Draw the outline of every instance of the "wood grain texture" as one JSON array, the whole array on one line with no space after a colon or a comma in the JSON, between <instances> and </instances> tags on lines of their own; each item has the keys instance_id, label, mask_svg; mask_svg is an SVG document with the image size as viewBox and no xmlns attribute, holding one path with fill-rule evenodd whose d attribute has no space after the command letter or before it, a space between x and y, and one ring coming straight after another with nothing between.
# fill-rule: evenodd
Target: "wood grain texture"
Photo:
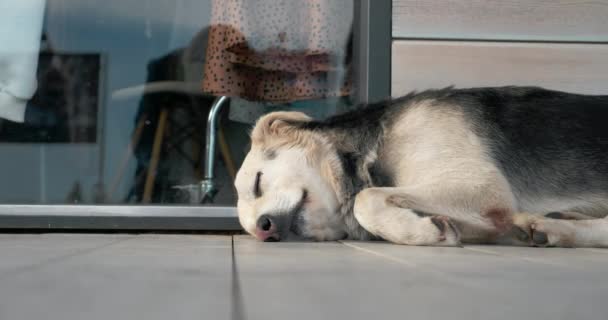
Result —
<instances>
[{"instance_id":1,"label":"wood grain texture","mask_svg":"<svg viewBox=\"0 0 608 320\"><path fill-rule=\"evenodd\" d=\"M608 41L608 0L393 0L393 38L421 38L515 40L603 41Z\"/></svg>"},{"instance_id":2,"label":"wood grain texture","mask_svg":"<svg viewBox=\"0 0 608 320\"><path fill-rule=\"evenodd\" d=\"M467 42L455 41L402 41L393 41L392 50L392 96L398 96L413 90L444 87L452 85L459 87L517 85L531 85L572 92L595 94L608 94L608 45L596 44L562 44L528 43Z\"/></svg>"}]
</instances>

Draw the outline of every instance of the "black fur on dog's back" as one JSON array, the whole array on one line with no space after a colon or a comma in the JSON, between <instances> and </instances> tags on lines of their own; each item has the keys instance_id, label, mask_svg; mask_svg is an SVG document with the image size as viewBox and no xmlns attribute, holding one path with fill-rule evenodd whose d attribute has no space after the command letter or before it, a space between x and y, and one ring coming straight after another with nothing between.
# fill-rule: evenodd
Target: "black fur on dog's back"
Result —
<instances>
[{"instance_id":1,"label":"black fur on dog's back","mask_svg":"<svg viewBox=\"0 0 608 320\"><path fill-rule=\"evenodd\" d=\"M492 157L503 171L517 193L522 192L533 193L537 196L547 195L558 196L574 196L584 194L606 195L608 191L608 127L605 123L608 119L608 96L595 96L575 94L530 87L502 87L456 90L439 100L460 105L470 118L474 129L490 148Z\"/></svg>"}]
</instances>

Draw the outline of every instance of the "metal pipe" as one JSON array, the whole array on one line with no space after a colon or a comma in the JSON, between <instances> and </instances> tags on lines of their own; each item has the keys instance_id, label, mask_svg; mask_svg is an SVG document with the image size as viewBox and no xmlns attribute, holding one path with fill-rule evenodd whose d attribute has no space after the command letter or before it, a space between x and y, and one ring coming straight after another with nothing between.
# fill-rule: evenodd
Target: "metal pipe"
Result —
<instances>
[{"instance_id":1,"label":"metal pipe","mask_svg":"<svg viewBox=\"0 0 608 320\"><path fill-rule=\"evenodd\" d=\"M218 191L214 181L214 174L217 136L218 116L223 106L228 99L226 96L221 96L215 99L210 110L207 123L207 130L205 148L204 171L203 181L200 182L201 194L201 202L212 201L215 195Z\"/></svg>"}]
</instances>

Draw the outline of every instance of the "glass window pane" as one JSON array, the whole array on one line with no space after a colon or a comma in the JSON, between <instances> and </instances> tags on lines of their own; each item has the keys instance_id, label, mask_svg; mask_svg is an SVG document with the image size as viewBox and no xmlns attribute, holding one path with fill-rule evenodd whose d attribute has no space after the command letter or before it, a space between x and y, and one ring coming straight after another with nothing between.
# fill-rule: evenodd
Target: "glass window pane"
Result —
<instances>
[{"instance_id":1,"label":"glass window pane","mask_svg":"<svg viewBox=\"0 0 608 320\"><path fill-rule=\"evenodd\" d=\"M323 118L351 108L355 96L353 50L354 0L315 0L307 1L241 0L233 1L211 0L26 0L22 1L2 1L0 8L0 117L0 204L194 204L235 205L233 180L249 146L248 133L257 118L266 113L281 110L298 110L317 118ZM228 96L219 107L215 129L208 128L209 115L216 100ZM206 166L209 138L216 145L213 166Z\"/></svg>"}]
</instances>

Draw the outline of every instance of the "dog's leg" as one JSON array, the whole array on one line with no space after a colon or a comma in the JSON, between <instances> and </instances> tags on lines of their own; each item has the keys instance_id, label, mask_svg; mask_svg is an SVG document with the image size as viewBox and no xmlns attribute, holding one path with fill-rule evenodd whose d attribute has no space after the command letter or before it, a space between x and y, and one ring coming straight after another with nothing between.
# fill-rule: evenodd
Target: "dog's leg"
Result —
<instances>
[{"instance_id":1,"label":"dog's leg","mask_svg":"<svg viewBox=\"0 0 608 320\"><path fill-rule=\"evenodd\" d=\"M354 211L355 216L363 228L374 234L392 242L404 244L449 245L457 245L459 237L464 243L495 243L499 237L512 229L512 221L513 205L512 196L504 184L496 183L489 179L476 181L488 182L482 186L469 183L452 183L447 179L442 183L420 184L416 186L388 188L373 188L365 189L357 195ZM445 221L440 225L438 221Z\"/></svg>"},{"instance_id":2,"label":"dog's leg","mask_svg":"<svg viewBox=\"0 0 608 320\"><path fill-rule=\"evenodd\" d=\"M581 247L608 247L608 218L600 218L596 219L580 214L570 212L566 214L562 213L558 214L554 213L548 214L544 217L525 213L519 213L514 215L514 226L513 235L522 243L534 246Z\"/></svg>"},{"instance_id":3,"label":"dog's leg","mask_svg":"<svg viewBox=\"0 0 608 320\"><path fill-rule=\"evenodd\" d=\"M455 246L460 244L460 233L452 221L446 216L428 214L409 208L404 208L391 202L391 192L383 188L370 188L359 193L356 198L354 212L356 219L367 231L388 241L399 244L417 245Z\"/></svg>"}]
</instances>

